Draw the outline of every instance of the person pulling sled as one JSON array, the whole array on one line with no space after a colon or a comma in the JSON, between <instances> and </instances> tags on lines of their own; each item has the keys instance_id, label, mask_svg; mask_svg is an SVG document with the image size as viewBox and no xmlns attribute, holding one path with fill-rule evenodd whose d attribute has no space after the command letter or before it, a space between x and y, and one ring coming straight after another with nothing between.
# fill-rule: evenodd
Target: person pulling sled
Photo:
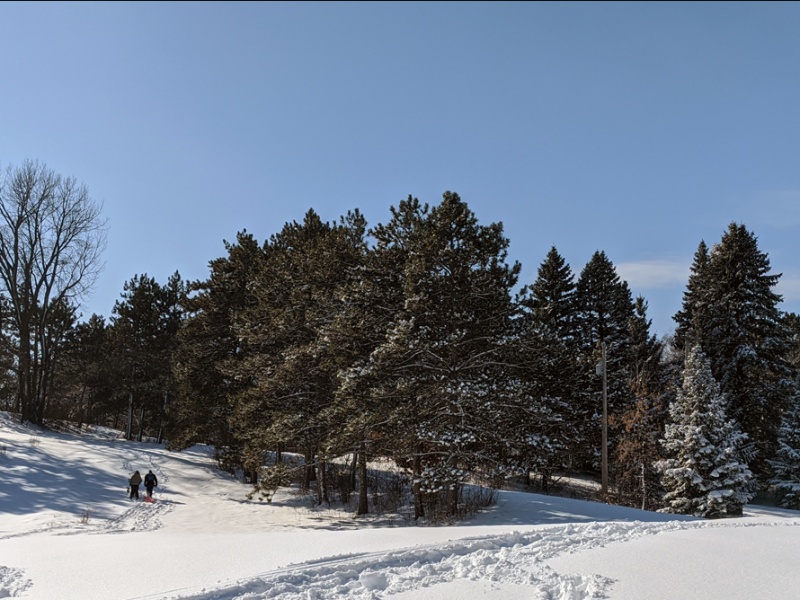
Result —
<instances>
[{"instance_id":1,"label":"person pulling sled","mask_svg":"<svg viewBox=\"0 0 800 600\"><path fill-rule=\"evenodd\" d=\"M144 478L144 482L146 489L146 498L152 498L152 494L154 487L157 487L158 483L155 474L150 469Z\"/></svg>"}]
</instances>

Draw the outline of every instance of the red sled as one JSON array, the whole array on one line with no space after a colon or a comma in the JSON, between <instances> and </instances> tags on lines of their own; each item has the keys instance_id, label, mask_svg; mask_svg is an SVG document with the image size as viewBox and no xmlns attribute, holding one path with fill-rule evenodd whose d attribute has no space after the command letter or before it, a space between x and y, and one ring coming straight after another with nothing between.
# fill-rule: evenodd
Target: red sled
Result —
<instances>
[{"instance_id":1,"label":"red sled","mask_svg":"<svg viewBox=\"0 0 800 600\"><path fill-rule=\"evenodd\" d=\"M153 503L157 502L156 501L154 498L145 496L143 499L144 502Z\"/></svg>"}]
</instances>

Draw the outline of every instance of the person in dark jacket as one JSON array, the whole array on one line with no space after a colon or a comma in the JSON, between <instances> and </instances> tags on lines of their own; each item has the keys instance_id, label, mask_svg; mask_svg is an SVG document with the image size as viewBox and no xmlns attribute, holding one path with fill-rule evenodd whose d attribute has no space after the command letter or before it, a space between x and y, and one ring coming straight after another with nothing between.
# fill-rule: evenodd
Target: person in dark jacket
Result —
<instances>
[{"instance_id":1,"label":"person in dark jacket","mask_svg":"<svg viewBox=\"0 0 800 600\"><path fill-rule=\"evenodd\" d=\"M144 482L148 498L152 498L153 488L158 486L157 478L154 473L150 469L144 478Z\"/></svg>"},{"instance_id":2,"label":"person in dark jacket","mask_svg":"<svg viewBox=\"0 0 800 600\"><path fill-rule=\"evenodd\" d=\"M140 484L142 483L142 478L138 470L129 478L130 499L139 499L138 489Z\"/></svg>"}]
</instances>

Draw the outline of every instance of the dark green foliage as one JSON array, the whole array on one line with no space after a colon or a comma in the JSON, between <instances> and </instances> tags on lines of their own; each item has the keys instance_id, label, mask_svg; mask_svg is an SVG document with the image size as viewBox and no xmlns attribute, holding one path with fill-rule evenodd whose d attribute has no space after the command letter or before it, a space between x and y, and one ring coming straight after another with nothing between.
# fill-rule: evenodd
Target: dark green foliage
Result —
<instances>
[{"instance_id":1,"label":"dark green foliage","mask_svg":"<svg viewBox=\"0 0 800 600\"><path fill-rule=\"evenodd\" d=\"M174 370L177 386L177 397L170 410L171 428L170 446L180 449L196 443L209 443L232 454L235 466L241 464L241 443L235 440L231 430L232 398L249 385L247 378L226 375L250 353L246 343L237 336L234 330L234 322L246 308L256 303L252 285L265 257L265 253L251 235L244 231L237 234L236 243L224 243L229 256L210 261L210 276L206 281L190 283L189 292L182 303L187 319L178 336L179 350L175 355Z\"/></svg>"},{"instance_id":2,"label":"dark green foliage","mask_svg":"<svg viewBox=\"0 0 800 600\"><path fill-rule=\"evenodd\" d=\"M775 458L770 461L774 473L770 482L774 487L779 505L790 509L800 509L800 380L798 380L798 388L791 400L790 408L784 415L779 432L778 447Z\"/></svg>"},{"instance_id":3,"label":"dark green foliage","mask_svg":"<svg viewBox=\"0 0 800 600\"><path fill-rule=\"evenodd\" d=\"M336 381L338 349L325 343L324 333L343 308L345 300L340 292L349 280L350 272L361 265L366 247L364 240L365 223L359 212L350 213L337 224L323 222L313 210L308 210L302 223L287 223L279 234L273 236L265 247L265 257L249 288L253 295L253 302L236 315L233 324L235 334L250 350L243 359L232 364L225 373L248 384L235 397L233 419L244 444L245 467L254 468L260 465L267 451L290 447L304 454L307 471L303 486L308 487L316 474L316 461L325 459L322 450L330 428L323 414L332 402ZM327 500L326 482L320 481L318 488L320 502Z\"/></svg>"},{"instance_id":4,"label":"dark green foliage","mask_svg":"<svg viewBox=\"0 0 800 600\"><path fill-rule=\"evenodd\" d=\"M509 437L524 441L515 452L520 461L520 467L536 469L541 475L543 487L546 491L550 474L556 470L569 470L574 456L581 452L576 441L580 438L576 424L578 418L577 403L580 378L578 359L578 336L575 303L575 282L570 268L553 246L539 269L535 283L523 288L517 300L521 312L515 322L517 342L514 346L516 368L513 373L520 398L520 411L514 415L515 422Z\"/></svg>"},{"instance_id":5,"label":"dark green foliage","mask_svg":"<svg viewBox=\"0 0 800 600\"><path fill-rule=\"evenodd\" d=\"M138 418L138 435L140 440L146 429L153 436L162 436L167 402L174 393L174 381L172 375L172 361L177 345L177 335L180 328L183 314L180 307L185 293L185 286L177 272L163 286L147 275L137 275L125 284L121 300L115 303L112 316L112 333L113 355L120 370L120 383Z\"/></svg>"},{"instance_id":6,"label":"dark green foliage","mask_svg":"<svg viewBox=\"0 0 800 600\"><path fill-rule=\"evenodd\" d=\"M531 285L523 288L517 301L529 316L529 327L536 331L548 332L567 343L576 341L577 335L575 330L576 324L576 286L571 268L564 260L555 247L551 247L545 259L539 267L536 281Z\"/></svg>"},{"instance_id":7,"label":"dark green foliage","mask_svg":"<svg viewBox=\"0 0 800 600\"><path fill-rule=\"evenodd\" d=\"M707 277L706 269L709 261L709 253L708 248L704 241L701 241L695 253L686 290L683 294L683 300L682 309L673 317L677 324L673 340L673 346L678 353L686 353L693 344L702 344L702 338L708 330L707 314L708 294L706 277Z\"/></svg>"},{"instance_id":8,"label":"dark green foliage","mask_svg":"<svg viewBox=\"0 0 800 600\"><path fill-rule=\"evenodd\" d=\"M137 435L166 431L171 449L202 443L214 445L220 465L232 472L242 470L257 494L297 480L307 491L315 481L318 503L358 494L357 514L369 513L369 459L386 458L395 461L411 484L416 516L458 516L464 482L480 477L498 486L505 477L536 472L545 484L554 472L600 469L603 377L597 367L604 349L608 387L608 440L612 488L606 498L646 508L657 507L661 481L653 465L665 459L660 442L686 354L695 343L708 350L711 368L728 394L734 423L750 430L763 468L777 445L776 432L800 359L798 318L775 310L779 297L770 292L777 280L749 231L734 225L712 251L699 244L675 335L669 347L651 335L645 298L635 298L604 252L596 252L577 278L553 246L540 266L536 280L511 299L521 266L507 263L508 242L499 222L484 227L457 194L446 192L433 208L410 196L391 209L391 220L368 230L358 210L330 223L309 209L301 222L290 222L261 246L245 230L225 246L228 255L210 262L210 278L184 285L177 273L163 286L144 275L128 281L108 327L99 316L75 327L69 304L50 306L51 319L43 339L60 353L42 356L43 373L57 378L59 392L46 397L50 410L79 421L120 421L133 397ZM15 352L15 328L5 325L2 348ZM725 493L713 495L717 513L733 510ZM285 463L285 452L300 454L296 468ZM697 393L710 411L717 399ZM344 457L350 466L340 471L332 460Z\"/></svg>"},{"instance_id":9,"label":"dark green foliage","mask_svg":"<svg viewBox=\"0 0 800 600\"><path fill-rule=\"evenodd\" d=\"M598 468L601 449L602 401L602 378L597 366L601 361L601 345L606 345L607 392L609 423L609 457L613 454L613 448L620 430L619 419L633 404L633 395L630 385L633 363L631 352L631 324L634 313L634 306L628 284L619 278L613 265L604 252L597 251L582 271L577 282L576 295L576 314L578 337L579 364L581 369L580 396L577 401L577 427L581 435L579 443L584 455L578 459L584 468Z\"/></svg>"},{"instance_id":10,"label":"dark green foliage","mask_svg":"<svg viewBox=\"0 0 800 600\"><path fill-rule=\"evenodd\" d=\"M759 250L756 237L742 225L731 223L721 240L705 258L702 244L697 254L690 280L690 289L684 296L684 307L675 317L680 326L675 338L678 348L687 347L687 342L700 345L710 360L713 374L730 402L729 414L748 436L753 448L750 466L763 481L770 477L769 461L775 454L781 417L793 388L793 371L788 362L791 334L778 308L781 298L773 290L781 275L770 273L770 265L767 255Z\"/></svg>"},{"instance_id":11,"label":"dark green foliage","mask_svg":"<svg viewBox=\"0 0 800 600\"><path fill-rule=\"evenodd\" d=\"M82 424L100 424L110 426L115 425L114 418L118 412L118 407L114 401L117 378L113 361L108 360L112 350L110 331L102 316L92 315L87 322L76 324L67 334L56 373L55 388L58 392L57 397L65 413L60 417Z\"/></svg>"},{"instance_id":12,"label":"dark green foliage","mask_svg":"<svg viewBox=\"0 0 800 600\"><path fill-rule=\"evenodd\" d=\"M783 321L789 333L789 348L787 360L791 366L796 372L800 372L800 315L793 313L785 313Z\"/></svg>"},{"instance_id":13,"label":"dark green foliage","mask_svg":"<svg viewBox=\"0 0 800 600\"><path fill-rule=\"evenodd\" d=\"M346 373L339 392L341 398L366 398L373 411L361 427L381 441L380 446L414 474L418 517L423 513L425 502L443 494L452 509L468 473L478 468L492 469L506 446L498 430L501 408L509 394L503 373L504 345L513 309L509 293L515 283L519 267L505 265L508 241L503 237L501 225L479 226L474 215L456 194L446 192L440 205L430 209L411 197L392 210L393 220L371 232L377 241L374 252L376 264L393 264L389 298L395 311L384 324L381 339L368 358ZM368 284L366 294L376 294L375 281Z\"/></svg>"}]
</instances>

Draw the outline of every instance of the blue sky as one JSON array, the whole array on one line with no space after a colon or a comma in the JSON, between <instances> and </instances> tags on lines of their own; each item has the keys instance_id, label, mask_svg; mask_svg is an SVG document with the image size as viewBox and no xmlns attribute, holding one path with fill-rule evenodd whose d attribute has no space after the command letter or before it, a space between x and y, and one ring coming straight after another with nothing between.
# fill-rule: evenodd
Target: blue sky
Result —
<instances>
[{"instance_id":1,"label":"blue sky","mask_svg":"<svg viewBox=\"0 0 800 600\"><path fill-rule=\"evenodd\" d=\"M523 265L521 284L532 283L551 245L556 247L577 276L596 250L604 250L634 294L646 297L655 334L671 333L698 243L717 244L730 222L744 223L770 258L773 273L784 273L776 291L784 296L783 310L800 310L800 2L535 3L513 2L242 2L0 2L0 168L34 159L85 184L109 221L105 268L83 310L108 317L127 280L144 273L163 283L177 270L184 279L206 279L209 261L226 254L223 243L245 228L261 242L312 208L329 222L358 207L372 226L389 220L389 208L410 195L435 205L447 189L458 193L483 224L501 221L510 243L510 259Z\"/></svg>"}]
</instances>

